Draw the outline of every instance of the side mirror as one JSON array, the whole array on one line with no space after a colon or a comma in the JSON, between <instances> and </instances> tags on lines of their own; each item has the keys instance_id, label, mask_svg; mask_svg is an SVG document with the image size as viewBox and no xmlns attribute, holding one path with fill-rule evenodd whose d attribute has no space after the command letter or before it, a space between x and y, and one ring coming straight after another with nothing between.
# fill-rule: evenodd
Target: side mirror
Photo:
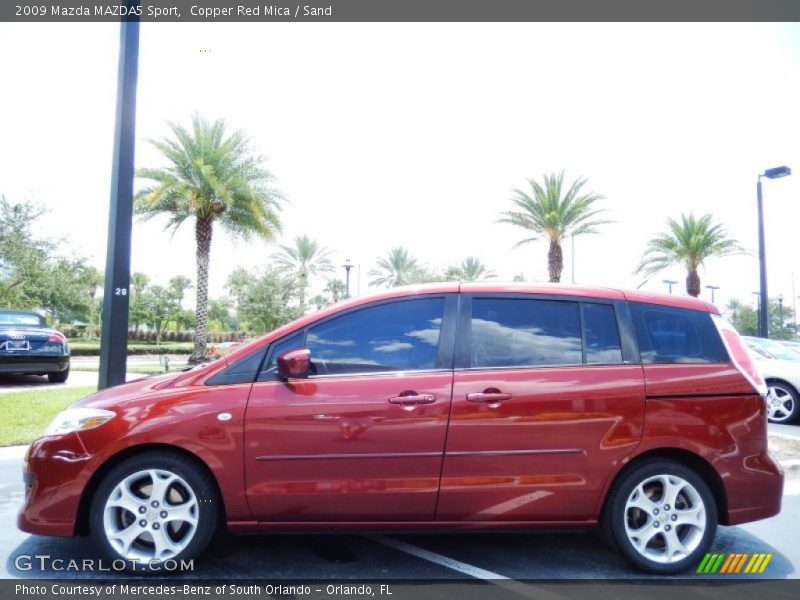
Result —
<instances>
[{"instance_id":1,"label":"side mirror","mask_svg":"<svg viewBox=\"0 0 800 600\"><path fill-rule=\"evenodd\" d=\"M288 350L284 352L277 357L278 374L280 378L285 380L292 379L304 379L308 377L310 364L310 350L307 348L298 348L296 349Z\"/></svg>"}]
</instances>

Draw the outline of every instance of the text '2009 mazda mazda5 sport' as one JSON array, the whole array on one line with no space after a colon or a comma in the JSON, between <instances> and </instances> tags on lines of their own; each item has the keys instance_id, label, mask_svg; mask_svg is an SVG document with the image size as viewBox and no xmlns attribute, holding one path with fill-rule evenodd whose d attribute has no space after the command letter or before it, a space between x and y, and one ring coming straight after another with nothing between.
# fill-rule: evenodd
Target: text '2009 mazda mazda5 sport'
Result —
<instances>
[{"instance_id":1,"label":"text '2009 mazda mazda5 sport'","mask_svg":"<svg viewBox=\"0 0 800 600\"><path fill-rule=\"evenodd\" d=\"M347 302L292 322L226 357L193 370L135 381L88 396L58 416L45 435L30 446L25 466L26 498L17 523L33 534L68 536L89 533L109 557L137 564L198 556L220 524L232 531L590 528L600 523L612 544L637 567L655 573L675 573L696 564L712 543L718 523L731 525L773 516L780 510L784 474L767 452L765 386L737 335L710 304L691 298L597 288L455 284L403 289Z\"/></svg>"}]
</instances>

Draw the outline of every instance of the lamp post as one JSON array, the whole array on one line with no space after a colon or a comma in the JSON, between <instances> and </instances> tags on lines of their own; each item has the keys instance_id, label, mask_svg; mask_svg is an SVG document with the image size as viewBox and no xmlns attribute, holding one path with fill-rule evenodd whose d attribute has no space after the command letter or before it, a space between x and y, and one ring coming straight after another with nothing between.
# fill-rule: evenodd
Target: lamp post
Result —
<instances>
[{"instance_id":1,"label":"lamp post","mask_svg":"<svg viewBox=\"0 0 800 600\"><path fill-rule=\"evenodd\" d=\"M346 286L345 299L350 299L350 271L353 267L352 263L351 263L350 259L346 259L344 266L346 273Z\"/></svg>"},{"instance_id":2,"label":"lamp post","mask_svg":"<svg viewBox=\"0 0 800 600\"><path fill-rule=\"evenodd\" d=\"M759 337L768 338L769 332L769 318L768 311L769 305L767 285L763 210L762 178L775 179L791 175L791 169L787 166L781 166L766 170L758 176L757 189L758 229L760 286L759 331Z\"/></svg>"},{"instance_id":3,"label":"lamp post","mask_svg":"<svg viewBox=\"0 0 800 600\"><path fill-rule=\"evenodd\" d=\"M711 290L711 301L713 305L715 302L715 291L720 289L720 286L710 285L705 285L706 288Z\"/></svg>"},{"instance_id":4,"label":"lamp post","mask_svg":"<svg viewBox=\"0 0 800 600\"><path fill-rule=\"evenodd\" d=\"M673 285L678 283L678 281L665 279L666 280L662 280L662 283L667 284L669 287L669 293L672 294L672 287Z\"/></svg>"},{"instance_id":5,"label":"lamp post","mask_svg":"<svg viewBox=\"0 0 800 600\"><path fill-rule=\"evenodd\" d=\"M777 299L779 304L779 323L780 339L784 339L783 308L783 295L779 294Z\"/></svg>"}]
</instances>

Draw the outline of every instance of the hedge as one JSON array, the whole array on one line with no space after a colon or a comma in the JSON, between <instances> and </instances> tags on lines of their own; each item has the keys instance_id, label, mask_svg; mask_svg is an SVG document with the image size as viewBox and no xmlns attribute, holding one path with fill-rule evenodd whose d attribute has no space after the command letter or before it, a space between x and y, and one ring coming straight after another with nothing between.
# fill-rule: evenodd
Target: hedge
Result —
<instances>
[{"instance_id":1,"label":"hedge","mask_svg":"<svg viewBox=\"0 0 800 600\"><path fill-rule=\"evenodd\" d=\"M193 344L189 343L157 344L128 344L127 349L127 355L152 355L171 354L188 355L192 353L193 348ZM99 345L95 343L93 344L83 344L79 342L70 342L70 350L72 356L95 356L99 355Z\"/></svg>"}]
</instances>

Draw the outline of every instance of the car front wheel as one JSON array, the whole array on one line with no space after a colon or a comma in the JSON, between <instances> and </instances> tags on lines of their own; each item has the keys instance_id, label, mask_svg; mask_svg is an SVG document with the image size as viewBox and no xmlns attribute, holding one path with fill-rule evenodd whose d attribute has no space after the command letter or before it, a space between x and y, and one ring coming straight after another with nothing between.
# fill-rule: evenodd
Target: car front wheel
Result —
<instances>
[{"instance_id":1,"label":"car front wheel","mask_svg":"<svg viewBox=\"0 0 800 600\"><path fill-rule=\"evenodd\" d=\"M716 534L717 516L716 504L708 485L694 471L675 461L663 459L646 461L629 471L612 489L604 516L604 526L611 541L628 560L641 570L658 574L671 574L678 573L696 564L708 550Z\"/></svg>"},{"instance_id":2,"label":"car front wheel","mask_svg":"<svg viewBox=\"0 0 800 600\"><path fill-rule=\"evenodd\" d=\"M792 423L797 419L798 413L798 400L797 393L794 388L781 381L772 380L767 382L767 399L768 421L775 423Z\"/></svg>"},{"instance_id":3,"label":"car front wheel","mask_svg":"<svg viewBox=\"0 0 800 600\"><path fill-rule=\"evenodd\" d=\"M111 470L98 487L90 507L90 528L93 539L111 560L124 559L129 570L141 569L168 560L178 561L192 559L201 553L216 531L218 516L218 504L214 487L209 477L190 460L180 455L167 453L161 454L148 453L135 456Z\"/></svg>"}]
</instances>

